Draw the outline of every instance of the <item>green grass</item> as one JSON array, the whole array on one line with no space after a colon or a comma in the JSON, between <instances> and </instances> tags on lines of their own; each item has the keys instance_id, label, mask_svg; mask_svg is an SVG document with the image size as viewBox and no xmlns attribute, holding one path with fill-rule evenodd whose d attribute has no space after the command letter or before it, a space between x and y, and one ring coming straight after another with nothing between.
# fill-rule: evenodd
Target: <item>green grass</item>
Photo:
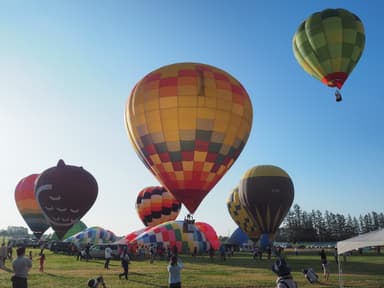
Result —
<instances>
[{"instance_id":1,"label":"green grass","mask_svg":"<svg viewBox=\"0 0 384 288\"><path fill-rule=\"evenodd\" d=\"M111 261L111 270L103 269L104 260L76 261L75 257L56 254L46 251L45 273L39 272L38 249L32 249L34 257L29 279L29 288L66 288L85 287L88 279L103 274L108 288L133 287L167 287L168 275L166 269L167 262L157 260L151 265L148 260L132 261L129 270L129 280L119 280L118 275L122 270L119 261ZM249 253L235 253L234 257L222 262L217 255L212 263L207 256L199 256L196 261L189 255L181 255L185 267L182 272L182 287L275 287L276 275L270 270L273 260L254 260ZM378 256L372 254L368 255L348 257L348 262L343 265L343 271L344 287L375 288L384 287L384 256ZM304 250L297 257L288 251L286 255L293 272L293 277L298 283L300 288L311 287L338 287L338 281L337 266L332 255L328 257L330 264L331 275L328 281L321 280L322 284L311 285L305 280L301 270L306 267L312 267L320 276L320 258L316 251ZM0 270L0 288L11 287L10 279L11 274ZM8 259L6 266L11 265ZM31 249L26 249L28 254Z\"/></svg>"}]
</instances>

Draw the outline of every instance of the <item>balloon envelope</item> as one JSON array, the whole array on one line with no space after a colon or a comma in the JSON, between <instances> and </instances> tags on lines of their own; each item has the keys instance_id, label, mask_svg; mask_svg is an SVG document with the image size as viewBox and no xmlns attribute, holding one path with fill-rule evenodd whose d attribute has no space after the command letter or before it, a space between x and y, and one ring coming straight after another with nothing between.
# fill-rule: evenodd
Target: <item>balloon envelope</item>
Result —
<instances>
[{"instance_id":1,"label":"balloon envelope","mask_svg":"<svg viewBox=\"0 0 384 288\"><path fill-rule=\"evenodd\" d=\"M241 204L239 197L238 186L231 193L227 201L227 205L229 213L232 218L241 229L245 233L249 236L248 237L254 241L258 240L261 234L260 228L259 227L253 218L249 213L246 207Z\"/></svg>"},{"instance_id":2,"label":"balloon envelope","mask_svg":"<svg viewBox=\"0 0 384 288\"><path fill-rule=\"evenodd\" d=\"M62 239L66 239L86 229L87 229L87 227L82 221L78 221L68 230L62 238ZM51 240L59 240L58 236L57 236L56 232L52 234Z\"/></svg>"},{"instance_id":3,"label":"balloon envelope","mask_svg":"<svg viewBox=\"0 0 384 288\"><path fill-rule=\"evenodd\" d=\"M88 243L95 244L111 243L116 241L117 237L116 236L112 231L104 229L100 227L94 226L96 227L91 227L79 232L64 240L66 242L70 242L74 244L78 247L85 247Z\"/></svg>"},{"instance_id":4,"label":"balloon envelope","mask_svg":"<svg viewBox=\"0 0 384 288\"><path fill-rule=\"evenodd\" d=\"M56 232L59 239L63 239L64 234L77 222L83 217L92 206L97 197L98 191L98 186L94 177L87 171L81 167L66 165L61 159L56 166L48 169L40 174L35 183L35 195L40 207L50 223L54 231Z\"/></svg>"},{"instance_id":5,"label":"balloon envelope","mask_svg":"<svg viewBox=\"0 0 384 288\"><path fill-rule=\"evenodd\" d=\"M146 76L136 84L128 100L125 111L125 118L128 134L139 157L162 184L169 191L193 213L207 194L223 176L236 160L244 147L250 133L252 122L252 107L250 99L246 91L240 83L228 73L215 67L203 64L193 63L178 63L159 68Z\"/></svg>"},{"instance_id":6,"label":"balloon envelope","mask_svg":"<svg viewBox=\"0 0 384 288\"><path fill-rule=\"evenodd\" d=\"M239 185L239 196L240 202L248 211L252 217L255 224L263 234L268 233L266 234L274 235L290 208L294 198L294 187L291 179L287 173L279 167L271 165L261 165L249 169L243 176Z\"/></svg>"},{"instance_id":7,"label":"balloon envelope","mask_svg":"<svg viewBox=\"0 0 384 288\"><path fill-rule=\"evenodd\" d=\"M24 219L28 226L37 238L39 239L50 226L41 209L35 197L34 190L34 184L39 174L32 174L24 178L19 181L15 189L15 198L16 204L20 213Z\"/></svg>"},{"instance_id":8,"label":"balloon envelope","mask_svg":"<svg viewBox=\"0 0 384 288\"><path fill-rule=\"evenodd\" d=\"M228 240L227 242L231 244L238 245L247 244L249 240L248 235L244 232L238 227L231 235Z\"/></svg>"},{"instance_id":9,"label":"balloon envelope","mask_svg":"<svg viewBox=\"0 0 384 288\"><path fill-rule=\"evenodd\" d=\"M293 38L293 49L296 59L305 71L328 86L341 88L349 75L361 57L365 44L365 34L363 25L359 17L352 13L344 9L328 9L315 13L305 20L299 27Z\"/></svg>"},{"instance_id":10,"label":"balloon envelope","mask_svg":"<svg viewBox=\"0 0 384 288\"><path fill-rule=\"evenodd\" d=\"M207 252L211 246L216 250L220 247L220 242L214 229L206 224L201 222L195 223L193 233L183 233L183 221L169 221L150 228L150 229L139 235L129 243L136 246L145 246L152 245L157 247L161 246L161 247L173 249L176 246L179 253L191 253L196 246L198 252Z\"/></svg>"},{"instance_id":11,"label":"balloon envelope","mask_svg":"<svg viewBox=\"0 0 384 288\"><path fill-rule=\"evenodd\" d=\"M145 226L152 227L164 222L175 220L179 214L181 207L181 202L175 199L173 195L163 187L155 186L145 188L139 192L136 202L136 209L139 216Z\"/></svg>"}]
</instances>

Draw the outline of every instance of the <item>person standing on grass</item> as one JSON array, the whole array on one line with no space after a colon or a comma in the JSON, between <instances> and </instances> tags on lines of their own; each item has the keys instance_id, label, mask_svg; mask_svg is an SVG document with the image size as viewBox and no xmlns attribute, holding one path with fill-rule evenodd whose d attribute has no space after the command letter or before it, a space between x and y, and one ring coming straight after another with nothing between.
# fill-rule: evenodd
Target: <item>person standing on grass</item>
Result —
<instances>
[{"instance_id":1,"label":"person standing on grass","mask_svg":"<svg viewBox=\"0 0 384 288\"><path fill-rule=\"evenodd\" d=\"M45 259L45 255L44 253L40 253L39 263L40 263L39 271L42 272L44 272L44 265Z\"/></svg>"},{"instance_id":2,"label":"person standing on grass","mask_svg":"<svg viewBox=\"0 0 384 288\"><path fill-rule=\"evenodd\" d=\"M5 247L5 242L3 242L0 248L0 266L5 266L5 261L8 255L8 251L6 245Z\"/></svg>"},{"instance_id":3,"label":"person standing on grass","mask_svg":"<svg viewBox=\"0 0 384 288\"><path fill-rule=\"evenodd\" d=\"M327 259L327 257L324 249L322 249L320 253L322 267L323 273L325 280L328 280L329 278L329 269Z\"/></svg>"},{"instance_id":4,"label":"person standing on grass","mask_svg":"<svg viewBox=\"0 0 384 288\"><path fill-rule=\"evenodd\" d=\"M123 251L120 257L121 261L121 265L123 268L123 273L121 273L119 274L119 278L120 280L123 275L127 281L128 279L128 269L130 262L130 258L128 254L127 249L125 246Z\"/></svg>"},{"instance_id":5,"label":"person standing on grass","mask_svg":"<svg viewBox=\"0 0 384 288\"><path fill-rule=\"evenodd\" d=\"M14 274L11 279L13 288L28 288L27 277L28 279L28 273L32 266L32 262L29 258L25 257L25 249L24 247L20 247L18 248L17 249L17 257L12 263Z\"/></svg>"},{"instance_id":6,"label":"person standing on grass","mask_svg":"<svg viewBox=\"0 0 384 288\"><path fill-rule=\"evenodd\" d=\"M105 262L104 267L105 269L109 269L109 263L112 257L112 250L110 246L108 245L105 249Z\"/></svg>"},{"instance_id":7,"label":"person standing on grass","mask_svg":"<svg viewBox=\"0 0 384 288\"><path fill-rule=\"evenodd\" d=\"M169 274L168 284L169 282L169 288L181 288L181 270L183 269L183 265L181 261L175 256L172 256L170 261L167 267L167 270Z\"/></svg>"}]
</instances>

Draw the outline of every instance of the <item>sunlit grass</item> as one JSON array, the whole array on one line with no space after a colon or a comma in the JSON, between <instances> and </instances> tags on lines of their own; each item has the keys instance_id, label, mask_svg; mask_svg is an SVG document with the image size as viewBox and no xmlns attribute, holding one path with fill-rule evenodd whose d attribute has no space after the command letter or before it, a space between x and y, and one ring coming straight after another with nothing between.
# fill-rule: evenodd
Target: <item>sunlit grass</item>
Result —
<instances>
[{"instance_id":1,"label":"sunlit grass","mask_svg":"<svg viewBox=\"0 0 384 288\"><path fill-rule=\"evenodd\" d=\"M85 287L88 279L99 275L104 276L108 288L131 287L167 287L168 275L166 269L167 262L158 260L151 264L146 260L132 261L129 269L129 280L119 280L118 275L122 270L119 261L111 261L110 270L104 270L104 260L76 261L76 257L57 254L46 251L45 273L39 272L38 250L34 249L33 269L30 271L29 288L47 288L60 287L64 288ZM249 253L235 253L235 256L222 262L217 256L212 262L207 256L201 256L194 260L190 255L181 255L185 268L182 272L182 283L184 287L275 287L275 281L276 277L270 268L274 260L254 260ZM348 262L343 266L343 278L345 287L375 288L384 287L384 256L369 255L348 257ZM301 271L306 267L312 267L320 276L320 258L315 251L294 255L288 252L287 256L289 264L292 268L292 273L300 288L305 287L338 287L337 266L333 257L329 256L331 275L329 281L325 281L321 278L322 284L313 286L306 281ZM0 270L0 288L11 287L10 274ZM6 265L9 266L9 260Z\"/></svg>"}]
</instances>

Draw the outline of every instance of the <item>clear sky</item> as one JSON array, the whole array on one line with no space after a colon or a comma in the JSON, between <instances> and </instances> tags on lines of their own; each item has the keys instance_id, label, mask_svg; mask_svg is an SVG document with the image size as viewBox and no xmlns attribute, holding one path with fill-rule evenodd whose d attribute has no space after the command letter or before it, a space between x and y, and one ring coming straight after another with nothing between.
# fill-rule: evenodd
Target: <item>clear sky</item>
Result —
<instances>
[{"instance_id":1,"label":"clear sky","mask_svg":"<svg viewBox=\"0 0 384 288\"><path fill-rule=\"evenodd\" d=\"M260 0L238 1L222 0L166 1L148 0L106 1L92 0L40 1L0 0L0 230L12 226L27 226L15 205L14 189L20 179L34 173L40 173L63 159L67 164L82 166L94 175L99 185L99 195L93 207L82 219L87 226L100 226L122 235L143 227L134 207L138 192L145 187L159 184L138 158L128 139L124 124L124 106L134 85L146 74L162 66L178 62L198 62L213 65L230 73L242 83L251 97L254 114L252 131L244 150L233 166L202 202L195 213L195 219L211 224L219 235L229 235L236 227L226 208L226 200L246 170L256 165L271 164L281 167L291 176L295 187L295 202L307 211L314 209L358 216L372 211L383 212L384 151L383 72L384 31L382 22L384 2L380 0L360 1ZM310 15L326 8L345 8L358 15L364 23L366 34L366 46L361 59L342 89L343 101L336 104L332 90L307 74L298 64L292 53L292 38L299 24ZM180 220L188 213L184 207L179 216Z\"/></svg>"}]
</instances>

